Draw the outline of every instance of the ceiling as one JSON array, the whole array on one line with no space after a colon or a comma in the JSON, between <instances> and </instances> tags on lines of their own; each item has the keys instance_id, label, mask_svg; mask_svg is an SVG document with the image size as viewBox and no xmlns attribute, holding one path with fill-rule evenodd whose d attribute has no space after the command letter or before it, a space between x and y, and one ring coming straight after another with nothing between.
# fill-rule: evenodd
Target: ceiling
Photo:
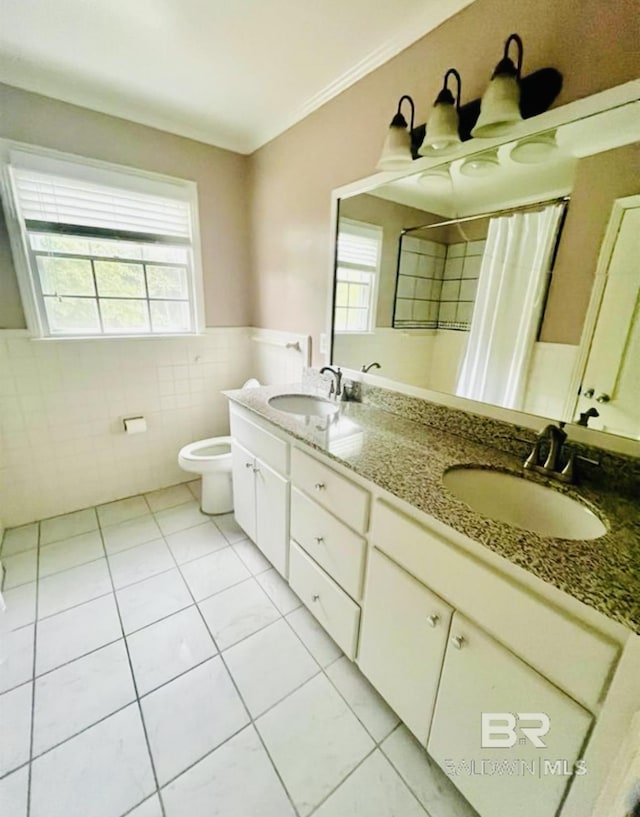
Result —
<instances>
[{"instance_id":1,"label":"ceiling","mask_svg":"<svg viewBox=\"0 0 640 817\"><path fill-rule=\"evenodd\" d=\"M374 6L367 0L154 0L0 0L0 81L89 108L243 153L254 151L464 7L473 0L375 0Z\"/></svg>"}]
</instances>

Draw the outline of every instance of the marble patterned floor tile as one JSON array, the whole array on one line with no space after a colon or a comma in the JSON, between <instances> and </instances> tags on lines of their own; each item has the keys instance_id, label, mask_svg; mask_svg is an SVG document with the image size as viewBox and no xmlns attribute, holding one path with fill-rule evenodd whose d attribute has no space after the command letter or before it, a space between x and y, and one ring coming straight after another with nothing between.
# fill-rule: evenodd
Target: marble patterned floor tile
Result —
<instances>
[{"instance_id":1,"label":"marble patterned floor tile","mask_svg":"<svg viewBox=\"0 0 640 817\"><path fill-rule=\"evenodd\" d=\"M183 484L173 486L158 490L145 494L145 498L152 512L155 513L193 500L193 495L189 490L188 486Z\"/></svg>"},{"instance_id":2,"label":"marble patterned floor tile","mask_svg":"<svg viewBox=\"0 0 640 817\"><path fill-rule=\"evenodd\" d=\"M20 629L9 632L2 635L2 657L0 661L0 693L22 684L33 679L34 625L30 624Z\"/></svg>"},{"instance_id":3,"label":"marble patterned floor tile","mask_svg":"<svg viewBox=\"0 0 640 817\"><path fill-rule=\"evenodd\" d=\"M229 546L209 555L188 563L181 566L181 572L195 599L199 601L246 579L251 577L249 571Z\"/></svg>"},{"instance_id":4,"label":"marble patterned floor tile","mask_svg":"<svg viewBox=\"0 0 640 817\"><path fill-rule=\"evenodd\" d=\"M5 531L0 552L3 558L30 550L37 547L39 535L39 523L33 523Z\"/></svg>"},{"instance_id":5,"label":"marble patterned floor tile","mask_svg":"<svg viewBox=\"0 0 640 817\"><path fill-rule=\"evenodd\" d=\"M356 665L344 656L327 668L327 675L359 719L377 743L387 737L400 722L398 717L390 708L379 694L362 674Z\"/></svg>"},{"instance_id":6,"label":"marble patterned floor tile","mask_svg":"<svg viewBox=\"0 0 640 817\"><path fill-rule=\"evenodd\" d=\"M34 711L34 755L39 754L68 738L135 700L135 692L124 642L121 640L67 664L36 679Z\"/></svg>"},{"instance_id":7,"label":"marble patterned floor tile","mask_svg":"<svg viewBox=\"0 0 640 817\"><path fill-rule=\"evenodd\" d=\"M38 595L38 617L41 619L113 591L106 559L102 558L87 564L66 570L40 580Z\"/></svg>"},{"instance_id":8,"label":"marble patterned floor tile","mask_svg":"<svg viewBox=\"0 0 640 817\"><path fill-rule=\"evenodd\" d=\"M254 579L249 579L199 602L199 607L220 650L224 650L241 640L279 619L281 615Z\"/></svg>"},{"instance_id":9,"label":"marble patterned floor tile","mask_svg":"<svg viewBox=\"0 0 640 817\"><path fill-rule=\"evenodd\" d=\"M174 568L175 562L163 538L157 539L115 554L111 554L108 558L114 585L116 589L122 588Z\"/></svg>"},{"instance_id":10,"label":"marble patterned floor tile","mask_svg":"<svg viewBox=\"0 0 640 817\"><path fill-rule=\"evenodd\" d=\"M6 608L3 614L4 618L4 625L8 631L19 628L35 621L36 613L36 583L32 582L12 589L6 590L2 593Z\"/></svg>"},{"instance_id":11,"label":"marble patterned floor tile","mask_svg":"<svg viewBox=\"0 0 640 817\"><path fill-rule=\"evenodd\" d=\"M479 817L450 779L430 757L425 750L409 732L404 725L400 725L380 746L383 752L419 800L428 814L440 817Z\"/></svg>"},{"instance_id":12,"label":"marble patterned floor tile","mask_svg":"<svg viewBox=\"0 0 640 817\"><path fill-rule=\"evenodd\" d=\"M43 520L40 524L40 545L42 546L99 528L95 508L90 508Z\"/></svg>"},{"instance_id":13,"label":"marble patterned floor tile","mask_svg":"<svg viewBox=\"0 0 640 817\"><path fill-rule=\"evenodd\" d=\"M259 718L256 724L271 757L301 816L306 817L364 758L375 746L370 737L325 676L321 673Z\"/></svg>"},{"instance_id":14,"label":"marble patterned floor tile","mask_svg":"<svg viewBox=\"0 0 640 817\"><path fill-rule=\"evenodd\" d=\"M117 608L113 594L109 594L82 604L42 620L38 624L38 643L36 659L36 674L40 675L120 638L122 634Z\"/></svg>"},{"instance_id":15,"label":"marble patterned floor tile","mask_svg":"<svg viewBox=\"0 0 640 817\"><path fill-rule=\"evenodd\" d=\"M35 581L37 576L37 550L31 549L2 559L2 563L6 571L4 585L4 589L8 590L31 582Z\"/></svg>"},{"instance_id":16,"label":"marble patterned floor tile","mask_svg":"<svg viewBox=\"0 0 640 817\"><path fill-rule=\"evenodd\" d=\"M294 810L253 727L248 726L175 780L162 791L167 817L244 817L296 817Z\"/></svg>"},{"instance_id":17,"label":"marble patterned floor tile","mask_svg":"<svg viewBox=\"0 0 640 817\"><path fill-rule=\"evenodd\" d=\"M238 525L232 512L225 514L219 515L212 517L212 520L222 533L230 544L233 544L247 537L246 534L239 525Z\"/></svg>"},{"instance_id":18,"label":"marble patterned floor tile","mask_svg":"<svg viewBox=\"0 0 640 817\"><path fill-rule=\"evenodd\" d=\"M132 497L97 506L96 510L101 527L117 524L138 517L150 514L150 509L143 496L139 496Z\"/></svg>"},{"instance_id":19,"label":"marble patterned floor tile","mask_svg":"<svg viewBox=\"0 0 640 817\"><path fill-rule=\"evenodd\" d=\"M162 532L165 536L190 528L208 521L208 517L200 511L198 503L193 500L189 492L190 501L155 513L155 518Z\"/></svg>"},{"instance_id":20,"label":"marble patterned floor tile","mask_svg":"<svg viewBox=\"0 0 640 817\"><path fill-rule=\"evenodd\" d=\"M40 548L39 578L43 578L73 567L88 563L104 556L104 552L100 532L96 530L84 533Z\"/></svg>"},{"instance_id":21,"label":"marble patterned floor tile","mask_svg":"<svg viewBox=\"0 0 640 817\"><path fill-rule=\"evenodd\" d=\"M234 551L244 563L253 575L265 572L271 568L271 564L253 542L246 538L233 544L232 547Z\"/></svg>"},{"instance_id":22,"label":"marble patterned floor tile","mask_svg":"<svg viewBox=\"0 0 640 817\"><path fill-rule=\"evenodd\" d=\"M288 622L316 660L323 667L327 667L343 655L341 650L307 609L303 605L285 617Z\"/></svg>"},{"instance_id":23,"label":"marble patterned floor tile","mask_svg":"<svg viewBox=\"0 0 640 817\"><path fill-rule=\"evenodd\" d=\"M28 683L0 695L0 734L2 738L0 742L0 777L21 765L29 759L32 703L32 683Z\"/></svg>"},{"instance_id":24,"label":"marble patterned floor tile","mask_svg":"<svg viewBox=\"0 0 640 817\"><path fill-rule=\"evenodd\" d=\"M191 481L187 483L187 486L196 501L200 502L201 498L201 479L197 479Z\"/></svg>"},{"instance_id":25,"label":"marble patterned floor tile","mask_svg":"<svg viewBox=\"0 0 640 817\"><path fill-rule=\"evenodd\" d=\"M124 631L128 634L172 614L193 604L193 599L183 579L178 570L175 568L171 570L117 591L116 594Z\"/></svg>"},{"instance_id":26,"label":"marble patterned floor tile","mask_svg":"<svg viewBox=\"0 0 640 817\"><path fill-rule=\"evenodd\" d=\"M178 564L183 564L214 552L228 546L227 541L213 523L207 522L166 536L166 541Z\"/></svg>"},{"instance_id":27,"label":"marble patterned floor tile","mask_svg":"<svg viewBox=\"0 0 640 817\"><path fill-rule=\"evenodd\" d=\"M295 635L283 620L279 620L225 651L225 661L251 714L255 718L319 672L319 667Z\"/></svg>"},{"instance_id":28,"label":"marble patterned floor tile","mask_svg":"<svg viewBox=\"0 0 640 817\"><path fill-rule=\"evenodd\" d=\"M28 784L29 772L27 765L0 780L0 814L9 817L27 817Z\"/></svg>"},{"instance_id":29,"label":"marble patterned floor tile","mask_svg":"<svg viewBox=\"0 0 640 817\"><path fill-rule=\"evenodd\" d=\"M302 603L296 594L292 591L287 583L274 568L272 568L256 576L256 579L282 614L285 615L300 607Z\"/></svg>"},{"instance_id":30,"label":"marble patterned floor tile","mask_svg":"<svg viewBox=\"0 0 640 817\"><path fill-rule=\"evenodd\" d=\"M141 703L149 741L160 785L164 784L201 758L248 723L249 718L220 657L215 657L142 698Z\"/></svg>"},{"instance_id":31,"label":"marble patterned floor tile","mask_svg":"<svg viewBox=\"0 0 640 817\"><path fill-rule=\"evenodd\" d=\"M428 817L425 811L400 777L380 751L376 750L330 796L314 813L314 817L386 817Z\"/></svg>"},{"instance_id":32,"label":"marble patterned floor tile","mask_svg":"<svg viewBox=\"0 0 640 817\"><path fill-rule=\"evenodd\" d=\"M33 761L31 793L31 817L112 817L123 814L154 792L155 784L138 706L132 704Z\"/></svg>"},{"instance_id":33,"label":"marble patterned floor tile","mask_svg":"<svg viewBox=\"0 0 640 817\"><path fill-rule=\"evenodd\" d=\"M143 695L213 656L217 651L215 646L198 610L194 605L127 636L129 652L139 695Z\"/></svg>"},{"instance_id":34,"label":"marble patterned floor tile","mask_svg":"<svg viewBox=\"0 0 640 817\"><path fill-rule=\"evenodd\" d=\"M150 515L137 517L123 522L102 528L102 534L107 553L111 555L159 538L163 536L154 518Z\"/></svg>"}]
</instances>

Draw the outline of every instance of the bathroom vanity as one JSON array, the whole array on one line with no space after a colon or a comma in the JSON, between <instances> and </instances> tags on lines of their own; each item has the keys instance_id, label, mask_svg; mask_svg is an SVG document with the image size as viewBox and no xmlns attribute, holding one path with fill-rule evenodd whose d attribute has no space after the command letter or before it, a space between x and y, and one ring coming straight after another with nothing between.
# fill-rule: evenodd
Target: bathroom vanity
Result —
<instances>
[{"instance_id":1,"label":"bathroom vanity","mask_svg":"<svg viewBox=\"0 0 640 817\"><path fill-rule=\"evenodd\" d=\"M473 425L474 416L452 411L448 423L454 434L366 404L337 402L326 416L295 414L273 408L268 399L287 390L322 396L315 387L277 387L229 392L236 519L348 657L352 659L482 817L589 817L611 771L640 699L640 565L638 537L640 514L632 502L611 492L559 487L589 507L606 526L606 534L590 540L546 537L487 518L472 510L445 487L442 476L453 467L471 465L522 474L522 458L476 440L455 422L464 416ZM493 714L493 733L487 720L482 731L482 713ZM490 420L475 417L491 433Z\"/></svg>"}]
</instances>

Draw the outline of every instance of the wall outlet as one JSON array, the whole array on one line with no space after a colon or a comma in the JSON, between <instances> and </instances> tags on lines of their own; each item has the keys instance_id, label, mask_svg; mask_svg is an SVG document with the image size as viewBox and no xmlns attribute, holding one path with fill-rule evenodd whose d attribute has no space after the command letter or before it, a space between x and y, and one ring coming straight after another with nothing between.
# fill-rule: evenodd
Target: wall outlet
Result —
<instances>
[{"instance_id":1,"label":"wall outlet","mask_svg":"<svg viewBox=\"0 0 640 817\"><path fill-rule=\"evenodd\" d=\"M326 355L328 350L328 342L327 344L328 337L326 333L321 333L319 340L319 350L320 354Z\"/></svg>"}]
</instances>

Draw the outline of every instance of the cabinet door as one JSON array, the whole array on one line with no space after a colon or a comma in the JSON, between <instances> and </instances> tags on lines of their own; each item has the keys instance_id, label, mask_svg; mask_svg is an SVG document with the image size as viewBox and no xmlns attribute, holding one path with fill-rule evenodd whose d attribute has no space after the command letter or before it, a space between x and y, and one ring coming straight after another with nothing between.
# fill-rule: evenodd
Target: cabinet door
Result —
<instances>
[{"instance_id":1,"label":"cabinet door","mask_svg":"<svg viewBox=\"0 0 640 817\"><path fill-rule=\"evenodd\" d=\"M233 439L231 447L232 451L232 471L234 510L234 515L238 524L252 540L256 542L256 507L254 466L255 460L252 454Z\"/></svg>"},{"instance_id":2,"label":"cabinet door","mask_svg":"<svg viewBox=\"0 0 640 817\"><path fill-rule=\"evenodd\" d=\"M362 671L424 746L426 742L453 610L446 603L376 549L371 551L364 598L363 617L358 654L358 663Z\"/></svg>"},{"instance_id":3,"label":"cabinet door","mask_svg":"<svg viewBox=\"0 0 640 817\"><path fill-rule=\"evenodd\" d=\"M457 612L453 620L427 750L452 778L459 789L482 817L555 817L570 779L570 775L589 731L592 719L590 714L542 676ZM482 713L493 713L493 720L501 721L502 712L507 720L496 734L483 734ZM549 718L548 733L527 733L527 729L541 725L537 712ZM534 746L534 739L544 742L544 747ZM495 746L497 740L513 745Z\"/></svg>"},{"instance_id":4,"label":"cabinet door","mask_svg":"<svg viewBox=\"0 0 640 817\"><path fill-rule=\"evenodd\" d=\"M277 570L287 579L288 573L289 515L289 482L274 471L262 461L257 458L255 475L256 495L256 544Z\"/></svg>"}]
</instances>

